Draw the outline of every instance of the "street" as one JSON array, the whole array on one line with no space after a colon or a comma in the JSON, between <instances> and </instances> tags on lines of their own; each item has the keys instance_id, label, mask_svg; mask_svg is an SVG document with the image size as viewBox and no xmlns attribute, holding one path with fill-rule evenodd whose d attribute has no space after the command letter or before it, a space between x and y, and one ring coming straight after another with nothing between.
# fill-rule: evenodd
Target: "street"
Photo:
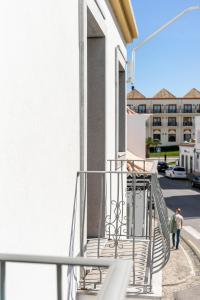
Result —
<instances>
[{"instance_id":1,"label":"street","mask_svg":"<svg viewBox=\"0 0 200 300\"><path fill-rule=\"evenodd\" d=\"M171 210L175 212L176 207L180 207L182 210L182 214L184 218L183 234L197 249L198 252L200 248L200 189L196 188L192 188L190 181L186 180L172 179L167 178L162 175L159 175L159 179L160 183L166 203L167 207Z\"/></svg>"},{"instance_id":2,"label":"street","mask_svg":"<svg viewBox=\"0 0 200 300\"><path fill-rule=\"evenodd\" d=\"M199 299L200 289L200 279L199 275L200 265L199 260L192 250L192 248L200 255L200 189L192 188L189 180L170 179L159 174L159 180L167 206L169 210L169 216L174 212L177 207L181 207L184 220L184 225L181 236L185 238L181 242L181 247L179 252L175 251L171 251L171 255L170 260L163 272L163 299L167 300L176 299L176 300ZM177 279L179 275L181 280L179 284L177 284ZM188 247L188 243L183 242L186 240L192 247Z\"/></svg>"}]
</instances>

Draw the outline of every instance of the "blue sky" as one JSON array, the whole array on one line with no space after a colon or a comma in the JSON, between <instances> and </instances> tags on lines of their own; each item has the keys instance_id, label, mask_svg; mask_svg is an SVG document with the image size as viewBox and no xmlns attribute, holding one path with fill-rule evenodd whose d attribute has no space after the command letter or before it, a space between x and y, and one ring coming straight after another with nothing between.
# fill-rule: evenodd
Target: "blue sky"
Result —
<instances>
[{"instance_id":1,"label":"blue sky","mask_svg":"<svg viewBox=\"0 0 200 300\"><path fill-rule=\"evenodd\" d=\"M163 88L167 89L177 96L184 96L188 91L194 87L200 90L200 10L191 12L184 16L162 32L154 39L136 51L136 78L134 86L146 96L151 97L158 91ZM134 47L147 36L153 32L159 27L175 16L188 6L200 5L200 0L132 0L134 10L139 31L139 38L134 41ZM132 45L129 45L128 50L129 57Z\"/></svg>"}]
</instances>

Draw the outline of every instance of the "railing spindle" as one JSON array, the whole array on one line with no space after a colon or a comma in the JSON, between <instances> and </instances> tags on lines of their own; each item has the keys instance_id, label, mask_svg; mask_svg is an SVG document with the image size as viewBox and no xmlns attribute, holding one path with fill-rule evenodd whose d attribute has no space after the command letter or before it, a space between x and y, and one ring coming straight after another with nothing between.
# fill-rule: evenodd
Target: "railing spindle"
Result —
<instances>
[{"instance_id":1,"label":"railing spindle","mask_svg":"<svg viewBox=\"0 0 200 300\"><path fill-rule=\"evenodd\" d=\"M7 264L3 261L1 261L0 264L0 300L4 300L6 299L5 294L5 286L6 272L6 268L5 264Z\"/></svg>"}]
</instances>

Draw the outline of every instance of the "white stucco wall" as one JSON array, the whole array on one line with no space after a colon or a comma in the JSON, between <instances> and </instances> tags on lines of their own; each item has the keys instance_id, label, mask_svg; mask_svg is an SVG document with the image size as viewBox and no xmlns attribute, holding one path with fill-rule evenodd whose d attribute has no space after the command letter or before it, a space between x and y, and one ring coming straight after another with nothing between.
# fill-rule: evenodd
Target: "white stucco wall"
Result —
<instances>
[{"instance_id":1,"label":"white stucco wall","mask_svg":"<svg viewBox=\"0 0 200 300\"><path fill-rule=\"evenodd\" d=\"M179 156L180 166L182 166L186 169L187 173L190 173L192 168L192 171L195 171L196 165L196 161L194 153L194 144L193 144L187 143L189 144L181 145L179 148L180 152Z\"/></svg>"},{"instance_id":2,"label":"white stucco wall","mask_svg":"<svg viewBox=\"0 0 200 300\"><path fill-rule=\"evenodd\" d=\"M106 129L107 127L106 134L106 159L115 159L115 136L116 132L115 121L116 108L115 99L115 79L116 81L115 74L116 67L115 64L115 50L118 45L124 57L124 62L126 61L127 55L126 48L124 43L122 39L121 33L119 31L118 27L113 21L113 15L106 5L106 1L99 1L105 15L106 25L106 54L107 58L106 59L106 100L107 98L106 105ZM91 3L91 0L87 1Z\"/></svg>"},{"instance_id":3,"label":"white stucco wall","mask_svg":"<svg viewBox=\"0 0 200 300\"><path fill-rule=\"evenodd\" d=\"M11 253L49 255L68 255L68 249L70 238L71 219L73 206L76 174L80 167L79 81L79 46L78 23L78 0L71 1L23 0L16 1L9 0L1 4L0 17L1 22L0 31L1 44L0 51L1 66L0 71L0 202L0 253ZM56 290L55 279L55 269L51 267L12 265L8 263L6 283L7 300L55 299ZM115 158L115 49L118 44L126 60L126 49L109 10L103 0L101 4L106 17L103 25L106 37L106 134L106 158ZM77 246L79 242L78 230L75 237ZM89 0L89 5L94 5L94 1ZM100 12L97 19L102 22L103 18L99 19ZM74 245L76 254L78 248Z\"/></svg>"},{"instance_id":4,"label":"white stucco wall","mask_svg":"<svg viewBox=\"0 0 200 300\"><path fill-rule=\"evenodd\" d=\"M72 207L75 185L75 175L79 167L79 79L78 56L78 1L70 1L70 9L68 1L53 1L41 0L30 1L21 0L17 1L9 0L1 4L0 15L1 24L0 29L1 46L0 51L0 156L0 252L8 253L56 255L68 255L69 234L71 223ZM24 267L9 265L7 272L7 300L38 299L55 299L55 273L47 271L48 267L41 268L40 266Z\"/></svg>"},{"instance_id":5,"label":"white stucco wall","mask_svg":"<svg viewBox=\"0 0 200 300\"><path fill-rule=\"evenodd\" d=\"M197 151L200 151L200 116L196 116L195 119L195 142L196 140L195 144L195 147Z\"/></svg>"},{"instance_id":6,"label":"white stucco wall","mask_svg":"<svg viewBox=\"0 0 200 300\"><path fill-rule=\"evenodd\" d=\"M195 172L200 173L200 116L196 116L195 119L195 150L194 159L195 161L194 166Z\"/></svg>"},{"instance_id":7,"label":"white stucco wall","mask_svg":"<svg viewBox=\"0 0 200 300\"><path fill-rule=\"evenodd\" d=\"M128 150L137 156L141 157L141 158L145 159L146 155L146 142L145 144L146 138L146 121L149 117L149 115L137 114L139 115L136 114L132 115L127 115L127 144Z\"/></svg>"}]
</instances>

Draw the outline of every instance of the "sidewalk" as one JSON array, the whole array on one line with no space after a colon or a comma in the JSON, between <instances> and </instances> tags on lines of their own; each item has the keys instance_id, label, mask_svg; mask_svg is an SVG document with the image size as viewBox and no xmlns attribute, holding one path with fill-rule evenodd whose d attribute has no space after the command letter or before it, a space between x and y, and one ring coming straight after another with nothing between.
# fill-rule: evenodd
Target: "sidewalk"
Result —
<instances>
[{"instance_id":1,"label":"sidewalk","mask_svg":"<svg viewBox=\"0 0 200 300\"><path fill-rule=\"evenodd\" d=\"M163 287L163 295L162 299L165 300L170 300L174 299L174 292L178 291L185 282L186 285L189 281L194 275L194 273L192 269L188 260L187 254L183 248L184 247L180 246L179 250L171 250L170 260L169 261L163 270L163 279L162 283Z\"/></svg>"},{"instance_id":2,"label":"sidewalk","mask_svg":"<svg viewBox=\"0 0 200 300\"><path fill-rule=\"evenodd\" d=\"M163 270L163 279L162 283L163 291L163 295L162 300L196 300L200 299L200 275L199 271L200 267L200 262L196 256L191 255L192 250L186 242L186 245L182 239L180 245L179 250L171 250L170 260Z\"/></svg>"}]
</instances>

